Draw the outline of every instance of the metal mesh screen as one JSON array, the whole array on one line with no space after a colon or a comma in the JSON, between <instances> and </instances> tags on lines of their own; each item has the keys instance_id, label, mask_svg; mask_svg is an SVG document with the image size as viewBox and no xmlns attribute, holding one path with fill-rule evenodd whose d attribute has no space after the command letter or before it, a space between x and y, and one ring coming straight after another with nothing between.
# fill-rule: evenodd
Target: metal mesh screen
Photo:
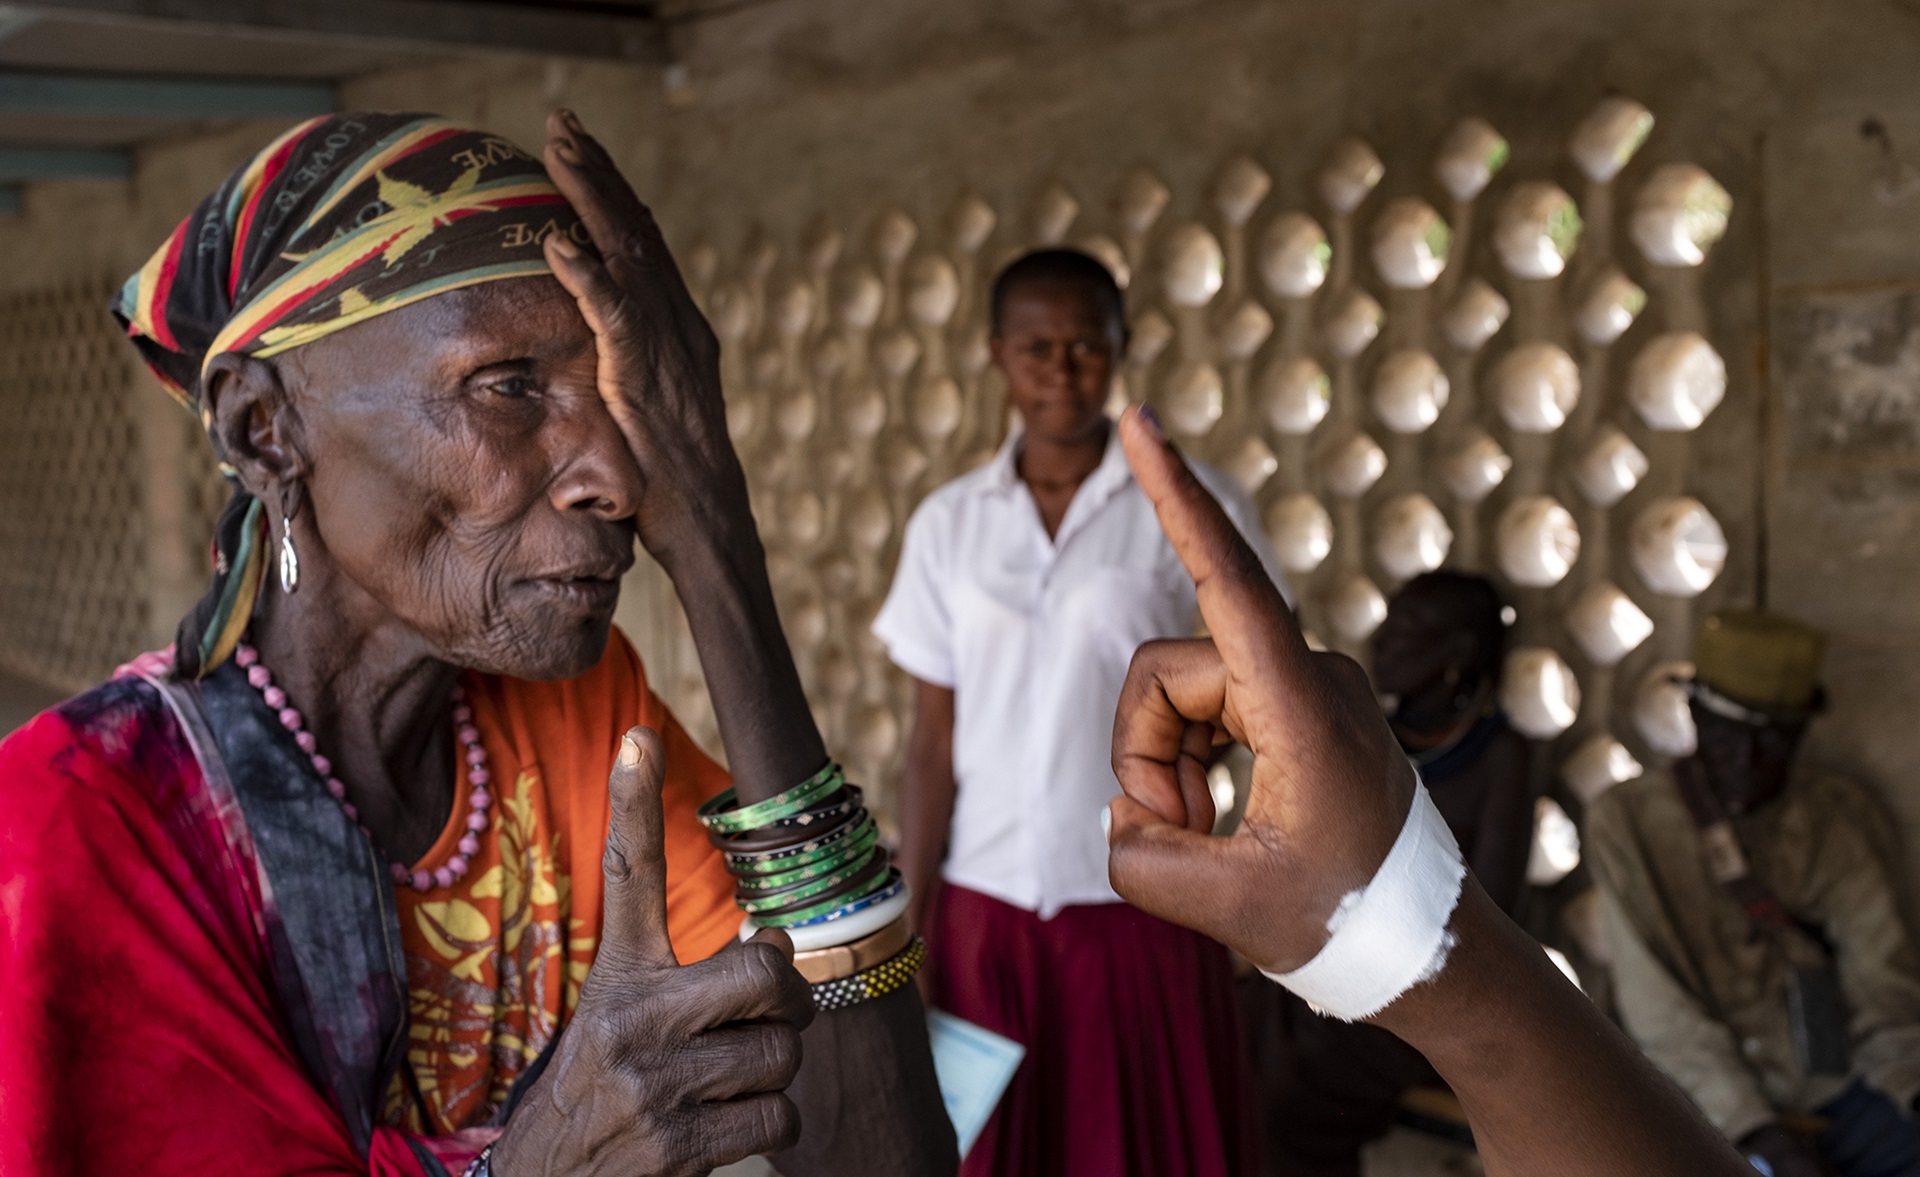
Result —
<instances>
[{"instance_id":1,"label":"metal mesh screen","mask_svg":"<svg viewBox=\"0 0 1920 1177\"><path fill-rule=\"evenodd\" d=\"M139 647L146 633L148 604L142 585L146 551L137 417L130 396L132 355L105 309L114 284L101 280L0 298L0 665L13 672L71 690L97 680Z\"/></svg>"}]
</instances>

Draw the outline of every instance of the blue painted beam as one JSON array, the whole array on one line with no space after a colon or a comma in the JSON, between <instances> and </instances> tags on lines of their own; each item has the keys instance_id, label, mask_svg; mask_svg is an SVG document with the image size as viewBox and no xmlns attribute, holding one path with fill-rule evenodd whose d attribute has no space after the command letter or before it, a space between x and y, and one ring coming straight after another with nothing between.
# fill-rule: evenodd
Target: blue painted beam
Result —
<instances>
[{"instance_id":1,"label":"blue painted beam","mask_svg":"<svg viewBox=\"0 0 1920 1177\"><path fill-rule=\"evenodd\" d=\"M334 112L338 106L333 86L323 82L260 82L39 72L0 68L0 113L116 119L190 120L247 118L298 119Z\"/></svg>"},{"instance_id":2,"label":"blue painted beam","mask_svg":"<svg viewBox=\"0 0 1920 1177\"><path fill-rule=\"evenodd\" d=\"M22 191L16 186L0 186L0 216L18 215L23 210Z\"/></svg>"},{"instance_id":3,"label":"blue painted beam","mask_svg":"<svg viewBox=\"0 0 1920 1177\"><path fill-rule=\"evenodd\" d=\"M53 180L93 179L104 180L125 180L133 175L133 157L131 151L34 147L0 147L0 184Z\"/></svg>"}]
</instances>

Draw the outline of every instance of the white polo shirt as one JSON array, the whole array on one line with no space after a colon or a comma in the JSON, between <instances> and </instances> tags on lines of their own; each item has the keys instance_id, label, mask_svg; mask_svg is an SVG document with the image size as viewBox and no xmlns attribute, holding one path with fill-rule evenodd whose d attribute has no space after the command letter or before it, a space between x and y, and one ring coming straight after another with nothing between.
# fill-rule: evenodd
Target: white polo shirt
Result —
<instances>
[{"instance_id":1,"label":"white polo shirt","mask_svg":"<svg viewBox=\"0 0 1920 1177\"><path fill-rule=\"evenodd\" d=\"M1050 918L1066 905L1119 902L1109 883L1101 811L1120 790L1110 765L1115 708L1134 649L1149 639L1193 636L1198 622L1195 590L1129 469L1114 429L1101 464L1079 487L1053 541L1045 533L1036 502L1014 468L1019 436L1010 438L991 463L936 490L910 519L894 583L873 627L895 663L918 679L955 690L954 765L958 788L943 879ZM1282 574L1247 495L1226 475L1195 463L1195 469L1284 591Z\"/></svg>"}]
</instances>

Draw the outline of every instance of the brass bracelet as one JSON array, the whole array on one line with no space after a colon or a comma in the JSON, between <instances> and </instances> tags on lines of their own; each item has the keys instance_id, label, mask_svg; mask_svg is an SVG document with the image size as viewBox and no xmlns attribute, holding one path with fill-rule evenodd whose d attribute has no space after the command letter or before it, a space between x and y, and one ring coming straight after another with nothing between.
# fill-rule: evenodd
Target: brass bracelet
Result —
<instances>
[{"instance_id":1,"label":"brass bracelet","mask_svg":"<svg viewBox=\"0 0 1920 1177\"><path fill-rule=\"evenodd\" d=\"M879 931L849 944L796 953L792 964L810 984L820 984L845 978L873 967L896 955L907 946L913 935L907 916L903 915Z\"/></svg>"}]
</instances>

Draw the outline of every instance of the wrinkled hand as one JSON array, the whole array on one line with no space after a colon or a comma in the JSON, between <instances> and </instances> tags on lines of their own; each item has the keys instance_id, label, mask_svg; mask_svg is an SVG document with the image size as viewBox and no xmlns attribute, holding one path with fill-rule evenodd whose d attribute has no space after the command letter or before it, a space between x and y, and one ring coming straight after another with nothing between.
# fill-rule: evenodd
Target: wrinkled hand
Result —
<instances>
[{"instance_id":1,"label":"wrinkled hand","mask_svg":"<svg viewBox=\"0 0 1920 1177\"><path fill-rule=\"evenodd\" d=\"M717 520L734 526L750 518L744 474L728 435L719 371L720 344L693 301L651 211L634 192L601 144L586 132L571 111L550 115L544 159L551 177L590 233L598 258L558 232L544 242L547 259L561 283L574 296L598 343L598 386L634 457L645 487L635 517L641 541L658 557L691 533L709 530Z\"/></svg>"},{"instance_id":2,"label":"wrinkled hand","mask_svg":"<svg viewBox=\"0 0 1920 1177\"><path fill-rule=\"evenodd\" d=\"M1802 1139L1778 1124L1770 1124L1745 1135L1739 1143L1740 1152L1749 1156L1758 1156L1767 1163L1775 1177L1824 1177L1825 1171L1813 1149Z\"/></svg>"},{"instance_id":3,"label":"wrinkled hand","mask_svg":"<svg viewBox=\"0 0 1920 1177\"><path fill-rule=\"evenodd\" d=\"M815 1014L810 992L791 964L791 943L783 933L767 930L694 966L679 966L668 936L662 789L664 754L658 735L645 727L629 730L609 782L613 810L603 862L606 892L603 936L578 1007L546 1072L514 1115L494 1154L494 1171L505 1177L612 1173L650 1177L706 1173L714 1167L792 1146L800 1134L799 1112L784 1093L801 1063L800 1032Z\"/></svg>"},{"instance_id":4,"label":"wrinkled hand","mask_svg":"<svg viewBox=\"0 0 1920 1177\"><path fill-rule=\"evenodd\" d=\"M1111 803L1110 879L1121 896L1136 906L1225 943L1268 971L1289 971L1312 959L1328 938L1326 923L1343 895L1367 884L1390 849L1410 808L1415 775L1386 724L1362 669L1346 656L1312 651L1259 560L1151 420L1134 408L1119 425L1128 462L1195 585L1211 639L1151 642L1136 652L1119 702L1112 761L1124 794ZM1254 752L1251 794L1241 826L1231 838L1209 837L1214 815L1206 784L1206 767L1221 729Z\"/></svg>"}]
</instances>

